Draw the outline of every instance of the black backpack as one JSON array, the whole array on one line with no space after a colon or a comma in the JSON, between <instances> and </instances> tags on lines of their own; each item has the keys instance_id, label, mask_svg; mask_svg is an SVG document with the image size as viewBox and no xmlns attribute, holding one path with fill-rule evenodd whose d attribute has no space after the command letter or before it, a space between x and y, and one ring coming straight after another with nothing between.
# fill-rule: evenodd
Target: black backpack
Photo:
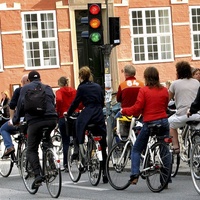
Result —
<instances>
[{"instance_id":1,"label":"black backpack","mask_svg":"<svg viewBox=\"0 0 200 200\"><path fill-rule=\"evenodd\" d=\"M46 97L45 88L46 86L40 83L33 89L30 89L26 92L24 102L24 109L25 113L27 113L33 116L40 116L44 114L46 110Z\"/></svg>"}]
</instances>

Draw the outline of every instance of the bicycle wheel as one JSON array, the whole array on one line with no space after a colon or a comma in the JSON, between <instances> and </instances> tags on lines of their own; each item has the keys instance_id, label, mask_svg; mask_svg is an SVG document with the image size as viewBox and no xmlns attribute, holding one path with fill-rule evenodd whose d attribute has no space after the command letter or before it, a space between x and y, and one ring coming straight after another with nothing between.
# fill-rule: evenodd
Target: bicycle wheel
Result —
<instances>
[{"instance_id":1,"label":"bicycle wheel","mask_svg":"<svg viewBox=\"0 0 200 200\"><path fill-rule=\"evenodd\" d=\"M11 158L11 155L7 156L3 156L4 153L6 149L3 143L3 141L4 140L0 139L0 172L1 176L6 177L8 177L10 174L12 170L13 166L13 164L14 164Z\"/></svg>"},{"instance_id":2,"label":"bicycle wheel","mask_svg":"<svg viewBox=\"0 0 200 200\"><path fill-rule=\"evenodd\" d=\"M96 145L94 141L93 141L91 153L90 159L88 165L88 175L90 183L94 186L97 186L99 183L101 176L101 163L99 159L97 153L98 155L98 149L96 149Z\"/></svg>"},{"instance_id":3,"label":"bicycle wheel","mask_svg":"<svg viewBox=\"0 0 200 200\"><path fill-rule=\"evenodd\" d=\"M200 153L200 142L199 142L195 144L192 150L191 155L191 163L190 168L192 180L195 188L198 194L200 194L200 155L199 157Z\"/></svg>"},{"instance_id":4,"label":"bicycle wheel","mask_svg":"<svg viewBox=\"0 0 200 200\"><path fill-rule=\"evenodd\" d=\"M159 192L163 190L167 185L170 179L171 175L171 154L169 150L169 146L168 146L163 142L158 142L154 144L151 149L152 152L147 154L147 156L145 160L144 169L149 169L144 172L144 174L146 177L146 181L149 188L152 192Z\"/></svg>"},{"instance_id":5,"label":"bicycle wheel","mask_svg":"<svg viewBox=\"0 0 200 200\"><path fill-rule=\"evenodd\" d=\"M35 176L29 162L27 161L26 156L27 149L25 148L22 153L21 158L21 163L20 161L21 167L21 176L24 184L26 188L30 194L34 194L37 193L38 189L39 188L33 189L32 190L32 186L34 179L35 181Z\"/></svg>"},{"instance_id":6,"label":"bicycle wheel","mask_svg":"<svg viewBox=\"0 0 200 200\"><path fill-rule=\"evenodd\" d=\"M177 175L180 163L180 155L178 154L173 154L172 152L172 166L171 173L171 177L175 177Z\"/></svg>"},{"instance_id":7,"label":"bicycle wheel","mask_svg":"<svg viewBox=\"0 0 200 200\"><path fill-rule=\"evenodd\" d=\"M107 158L106 165L106 171L110 185L115 189L118 190L123 190L127 188L130 184L128 180L129 180L130 175L131 171L131 156L130 158L131 152L131 144L127 142L122 142L115 144L110 151L110 152Z\"/></svg>"},{"instance_id":8,"label":"bicycle wheel","mask_svg":"<svg viewBox=\"0 0 200 200\"><path fill-rule=\"evenodd\" d=\"M45 173L45 177L47 188L50 194L53 198L58 198L60 194L61 190L62 183L61 172L59 165L59 162L57 158L56 153L54 153L53 149L47 149L46 152L44 160L45 167L44 171Z\"/></svg>"},{"instance_id":9,"label":"bicycle wheel","mask_svg":"<svg viewBox=\"0 0 200 200\"><path fill-rule=\"evenodd\" d=\"M72 157L71 159L73 152L74 154L74 145L71 143L68 150L68 167L70 179L74 182L78 182L80 179L81 175L81 171L79 170L80 162L79 160L72 160Z\"/></svg>"}]
</instances>

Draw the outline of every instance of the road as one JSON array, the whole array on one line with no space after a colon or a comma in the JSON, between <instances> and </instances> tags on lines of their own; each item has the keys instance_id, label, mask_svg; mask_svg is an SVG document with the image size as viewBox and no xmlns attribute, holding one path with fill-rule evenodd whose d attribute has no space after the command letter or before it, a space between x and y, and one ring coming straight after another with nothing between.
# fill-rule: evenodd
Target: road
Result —
<instances>
[{"instance_id":1,"label":"road","mask_svg":"<svg viewBox=\"0 0 200 200\"><path fill-rule=\"evenodd\" d=\"M61 194L59 199L64 200L120 200L124 199L128 200L130 199L145 200L178 200L176 199L185 200L199 200L200 198L193 186L191 178L189 175L179 174L173 179L173 183L169 184L169 189L164 190L160 193L154 193L149 190L144 179L139 179L137 186L131 186L125 190L121 191L117 191L108 184L103 184L101 180L100 184L96 187L91 185L88 180L87 174L83 174L79 182L75 184L70 180L68 173L62 172L63 183L62 188ZM22 180L18 173L16 165L10 177L6 178L0 177L0 200L27 200L31 199L43 200L51 198L46 188L45 183L41 186L37 194L33 195L29 194L25 188L23 184Z\"/></svg>"}]
</instances>

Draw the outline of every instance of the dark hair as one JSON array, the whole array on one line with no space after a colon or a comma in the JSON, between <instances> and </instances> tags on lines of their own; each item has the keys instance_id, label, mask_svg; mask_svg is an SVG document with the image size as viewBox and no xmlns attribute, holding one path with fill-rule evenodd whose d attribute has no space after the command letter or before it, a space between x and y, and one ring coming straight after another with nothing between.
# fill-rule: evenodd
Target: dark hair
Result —
<instances>
[{"instance_id":1,"label":"dark hair","mask_svg":"<svg viewBox=\"0 0 200 200\"><path fill-rule=\"evenodd\" d=\"M176 64L177 78L179 79L188 78L186 79L192 78L191 66L190 65L187 61L181 61L177 63Z\"/></svg>"},{"instance_id":2,"label":"dark hair","mask_svg":"<svg viewBox=\"0 0 200 200\"><path fill-rule=\"evenodd\" d=\"M64 76L63 76L59 78L58 81L58 85L62 87L67 85L68 87L68 79Z\"/></svg>"},{"instance_id":3,"label":"dark hair","mask_svg":"<svg viewBox=\"0 0 200 200\"><path fill-rule=\"evenodd\" d=\"M153 87L159 87L157 88L163 87L160 83L159 78L159 74L158 70L154 67L147 67L144 72L144 74L145 82L146 86Z\"/></svg>"}]
</instances>

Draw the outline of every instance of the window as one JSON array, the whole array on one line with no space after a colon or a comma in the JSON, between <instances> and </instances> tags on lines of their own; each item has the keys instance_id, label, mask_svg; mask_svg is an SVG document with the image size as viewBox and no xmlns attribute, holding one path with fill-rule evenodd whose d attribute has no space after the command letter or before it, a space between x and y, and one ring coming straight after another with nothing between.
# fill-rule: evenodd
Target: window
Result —
<instances>
[{"instance_id":1,"label":"window","mask_svg":"<svg viewBox=\"0 0 200 200\"><path fill-rule=\"evenodd\" d=\"M172 61L173 59L172 33L171 24L171 14L169 8L155 8L151 9L130 9L131 34L132 44L133 62L135 63L164 62Z\"/></svg>"},{"instance_id":2,"label":"window","mask_svg":"<svg viewBox=\"0 0 200 200\"><path fill-rule=\"evenodd\" d=\"M41 11L37 12L26 12L22 13L23 33L24 50L25 56L25 64L27 69L44 68L49 68L58 67L58 52L57 35L57 31L55 15L55 11Z\"/></svg>"},{"instance_id":3,"label":"window","mask_svg":"<svg viewBox=\"0 0 200 200\"><path fill-rule=\"evenodd\" d=\"M199 60L200 58L200 7L194 6L196 7L190 7L190 19L191 31L192 47L192 58L195 60Z\"/></svg>"}]
</instances>

